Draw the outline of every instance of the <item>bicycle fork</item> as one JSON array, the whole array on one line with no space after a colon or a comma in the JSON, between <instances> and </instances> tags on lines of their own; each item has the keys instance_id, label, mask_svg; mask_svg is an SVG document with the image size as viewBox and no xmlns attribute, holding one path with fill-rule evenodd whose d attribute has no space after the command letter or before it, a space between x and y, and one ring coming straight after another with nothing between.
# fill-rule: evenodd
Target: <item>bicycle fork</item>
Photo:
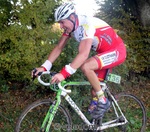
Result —
<instances>
[{"instance_id":1,"label":"bicycle fork","mask_svg":"<svg viewBox=\"0 0 150 132\"><path fill-rule=\"evenodd\" d=\"M44 120L41 127L40 132L49 132L50 127L56 113L61 102L61 91L59 91L56 96L56 100L54 101L53 102L48 111L45 118L44 119Z\"/></svg>"}]
</instances>

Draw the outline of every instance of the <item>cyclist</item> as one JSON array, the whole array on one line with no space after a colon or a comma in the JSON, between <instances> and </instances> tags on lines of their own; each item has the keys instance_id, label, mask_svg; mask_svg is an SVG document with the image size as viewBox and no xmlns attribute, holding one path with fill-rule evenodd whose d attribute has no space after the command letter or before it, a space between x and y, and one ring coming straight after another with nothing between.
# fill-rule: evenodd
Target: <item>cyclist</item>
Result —
<instances>
[{"instance_id":1,"label":"cyclist","mask_svg":"<svg viewBox=\"0 0 150 132\"><path fill-rule=\"evenodd\" d=\"M107 69L114 67L124 62L126 57L126 49L124 44L122 40L115 32L112 27L102 20L94 17L90 17L83 15L78 15L75 11L74 4L70 3L65 3L58 7L55 12L55 21L59 23L64 32L61 37L58 43L49 55L47 60L38 68L36 68L37 72L34 74L37 76L39 72L48 71L50 70L54 62L58 57L62 51L67 42L70 37L76 38L74 39L79 42L78 53L71 63L64 66L60 72L53 76L51 83L58 83L75 73L78 68L80 68L89 81L93 87L91 91L92 99L91 103L88 109L91 114L93 118L103 117L104 113L108 110L110 106L110 102L105 96L98 82L104 79ZM91 49L97 52L95 56L88 58ZM33 76L33 70L32 73Z\"/></svg>"}]
</instances>

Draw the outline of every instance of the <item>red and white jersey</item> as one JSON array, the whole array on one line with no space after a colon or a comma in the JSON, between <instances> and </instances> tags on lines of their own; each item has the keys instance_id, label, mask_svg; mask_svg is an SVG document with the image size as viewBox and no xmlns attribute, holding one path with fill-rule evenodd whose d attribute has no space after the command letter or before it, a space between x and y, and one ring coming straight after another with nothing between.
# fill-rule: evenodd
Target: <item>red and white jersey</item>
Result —
<instances>
[{"instance_id":1,"label":"red and white jersey","mask_svg":"<svg viewBox=\"0 0 150 132\"><path fill-rule=\"evenodd\" d=\"M113 28L108 25L107 23L100 19L93 17L86 16L82 15L83 16L78 16L78 24L74 32L71 33L71 37L75 38L75 40L79 42L83 40L88 38L92 38L93 39L92 46L91 50L92 49L98 52L98 53L107 51L107 50L115 48L115 47L121 43L122 43L122 40L116 33L113 29Z\"/></svg>"},{"instance_id":2,"label":"red and white jersey","mask_svg":"<svg viewBox=\"0 0 150 132\"><path fill-rule=\"evenodd\" d=\"M98 68L99 69L95 70L96 74L100 80L103 80L105 77L107 70L108 69L112 68L121 64L125 61L126 57L126 49L124 44L122 40L117 34L112 27L102 20L94 17L84 16L85 15L79 16L78 14L78 18L77 25L75 31L68 35L64 33L63 35L71 36L71 37L75 38L76 41L80 42L85 39L92 38L93 40L91 49L92 49L98 53L93 57L97 62L98 64ZM86 42L85 45L86 47Z\"/></svg>"}]
</instances>

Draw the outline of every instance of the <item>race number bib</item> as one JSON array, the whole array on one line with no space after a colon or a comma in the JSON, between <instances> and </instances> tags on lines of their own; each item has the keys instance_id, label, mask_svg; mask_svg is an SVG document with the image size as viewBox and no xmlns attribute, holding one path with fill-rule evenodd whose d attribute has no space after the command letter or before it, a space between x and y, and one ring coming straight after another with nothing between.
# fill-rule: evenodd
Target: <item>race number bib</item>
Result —
<instances>
[{"instance_id":1,"label":"race number bib","mask_svg":"<svg viewBox=\"0 0 150 132\"><path fill-rule=\"evenodd\" d=\"M121 80L121 76L115 74L111 74L111 72L108 76L108 81L113 82L119 84L120 84Z\"/></svg>"}]
</instances>

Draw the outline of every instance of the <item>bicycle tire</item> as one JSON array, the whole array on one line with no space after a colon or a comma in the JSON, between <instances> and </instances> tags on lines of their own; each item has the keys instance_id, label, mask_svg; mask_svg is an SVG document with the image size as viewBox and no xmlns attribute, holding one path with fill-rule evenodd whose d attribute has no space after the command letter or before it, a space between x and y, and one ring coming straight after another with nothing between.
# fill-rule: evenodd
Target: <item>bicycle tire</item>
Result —
<instances>
[{"instance_id":1,"label":"bicycle tire","mask_svg":"<svg viewBox=\"0 0 150 132\"><path fill-rule=\"evenodd\" d=\"M50 99L43 99L34 102L24 109L17 121L16 124L15 128L15 132L40 132L40 128L47 112L49 109L49 108L53 101ZM71 129L69 128L72 124L72 123L70 115L66 109L61 105L59 105L58 109L55 115L50 128L50 132L55 132L64 131L71 132Z\"/></svg>"},{"instance_id":2,"label":"bicycle tire","mask_svg":"<svg viewBox=\"0 0 150 132\"><path fill-rule=\"evenodd\" d=\"M142 102L135 96L131 94L120 93L120 94L114 96L118 103L121 109L128 121L129 122L125 125L112 128L107 129L109 130L104 130L104 132L115 132L113 131L118 132L145 132L146 126L147 117L146 116L146 110ZM114 114L112 106L110 109L105 115L103 119L106 120L106 118L110 120L110 119L114 119Z\"/></svg>"}]
</instances>

